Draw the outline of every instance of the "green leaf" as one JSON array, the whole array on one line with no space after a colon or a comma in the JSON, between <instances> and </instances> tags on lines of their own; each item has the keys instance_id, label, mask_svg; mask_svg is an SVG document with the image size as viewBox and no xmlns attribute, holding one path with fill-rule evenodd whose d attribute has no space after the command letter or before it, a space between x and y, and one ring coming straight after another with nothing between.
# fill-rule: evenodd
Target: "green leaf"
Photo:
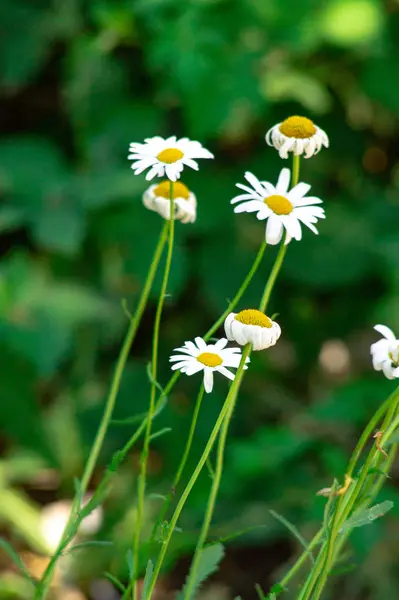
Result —
<instances>
[{"instance_id":1,"label":"green leaf","mask_svg":"<svg viewBox=\"0 0 399 600\"><path fill-rule=\"evenodd\" d=\"M342 533L356 527L360 527L371 524L375 520L382 517L392 509L395 504L391 501L387 500L370 508L362 510L356 513L349 518L345 522L339 532Z\"/></svg>"},{"instance_id":2,"label":"green leaf","mask_svg":"<svg viewBox=\"0 0 399 600\"><path fill-rule=\"evenodd\" d=\"M211 574L217 571L219 564L223 558L224 554L224 547L220 544L217 544L205 547L201 552L190 595L186 598L185 595L187 580L185 585L176 597L176 600L191 600L195 597L201 586Z\"/></svg>"},{"instance_id":3,"label":"green leaf","mask_svg":"<svg viewBox=\"0 0 399 600\"><path fill-rule=\"evenodd\" d=\"M273 510L269 510L270 514L276 519L282 523L294 536L304 548L310 559L313 565L314 563L314 558L312 553L309 549L307 543L296 527L291 523L284 517L278 513Z\"/></svg>"},{"instance_id":4,"label":"green leaf","mask_svg":"<svg viewBox=\"0 0 399 600\"><path fill-rule=\"evenodd\" d=\"M99 547L112 546L113 542L109 541L93 540L89 540L84 542L83 542L72 546L67 548L64 552L63 554L65 555L78 550L84 549L87 547Z\"/></svg>"},{"instance_id":5,"label":"green leaf","mask_svg":"<svg viewBox=\"0 0 399 600\"><path fill-rule=\"evenodd\" d=\"M151 560L148 560L145 573L144 581L143 583L142 600L146 600L149 592L152 577L153 573L153 564Z\"/></svg>"},{"instance_id":6,"label":"green leaf","mask_svg":"<svg viewBox=\"0 0 399 600\"><path fill-rule=\"evenodd\" d=\"M35 585L35 583L32 578L28 570L22 560L12 546L4 539L0 537L0 547L7 553L10 558L14 563L20 570L29 581Z\"/></svg>"},{"instance_id":7,"label":"green leaf","mask_svg":"<svg viewBox=\"0 0 399 600\"><path fill-rule=\"evenodd\" d=\"M129 575L129 579L132 580L133 580L134 576L134 563L133 554L131 549L128 549L127 553L126 554L126 560L128 568Z\"/></svg>"},{"instance_id":8,"label":"green leaf","mask_svg":"<svg viewBox=\"0 0 399 600\"><path fill-rule=\"evenodd\" d=\"M122 582L109 572L104 572L104 577L108 580L123 594L125 593L126 589Z\"/></svg>"},{"instance_id":9,"label":"green leaf","mask_svg":"<svg viewBox=\"0 0 399 600\"><path fill-rule=\"evenodd\" d=\"M173 430L169 427L166 427L152 434L151 433L150 440L153 440Z\"/></svg>"}]
</instances>

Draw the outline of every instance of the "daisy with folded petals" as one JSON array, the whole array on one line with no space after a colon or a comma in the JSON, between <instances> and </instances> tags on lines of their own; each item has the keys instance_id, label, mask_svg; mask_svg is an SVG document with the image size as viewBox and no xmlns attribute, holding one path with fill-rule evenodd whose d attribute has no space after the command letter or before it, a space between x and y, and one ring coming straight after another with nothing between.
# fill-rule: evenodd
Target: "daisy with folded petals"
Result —
<instances>
[{"instance_id":1,"label":"daisy with folded petals","mask_svg":"<svg viewBox=\"0 0 399 600\"><path fill-rule=\"evenodd\" d=\"M251 343L254 351L262 350L275 345L281 334L281 329L278 323L273 321L261 311L254 309L246 309L238 313L230 313L225 320L224 327L228 340L236 342L242 346Z\"/></svg>"},{"instance_id":2,"label":"daisy with folded petals","mask_svg":"<svg viewBox=\"0 0 399 600\"><path fill-rule=\"evenodd\" d=\"M158 136L145 139L145 143L134 143L130 144L130 152L128 159L133 161L131 167L136 175L140 174L147 169L149 170L146 176L147 181L157 177L161 177L165 176L172 181L179 179L185 165L198 171L198 164L195 159L203 158L208 159L213 158L213 155L201 145L198 141L194 141L184 138L177 140L176 136L172 136L166 139Z\"/></svg>"},{"instance_id":3,"label":"daisy with folded petals","mask_svg":"<svg viewBox=\"0 0 399 600\"><path fill-rule=\"evenodd\" d=\"M384 337L380 340L372 344L370 349L371 351L373 366L376 371L383 371L384 375L389 379L399 378L399 341L388 327L383 325L377 325L373 328Z\"/></svg>"},{"instance_id":4,"label":"daisy with folded petals","mask_svg":"<svg viewBox=\"0 0 399 600\"><path fill-rule=\"evenodd\" d=\"M245 178L249 185L235 184L246 193L232 199L231 204L241 203L233 209L235 213L248 212L256 212L259 220L267 220L265 236L267 244L276 245L281 241L284 230L286 231L286 244L292 239L300 240L302 236L301 224L305 225L316 234L319 234L314 224L320 219L325 218L324 209L316 205L323 202L318 197L306 196L312 186L305 183L299 183L288 191L290 182L290 172L289 168L283 168L280 173L276 187L267 182L261 182L250 172L245 172Z\"/></svg>"},{"instance_id":5,"label":"daisy with folded petals","mask_svg":"<svg viewBox=\"0 0 399 600\"><path fill-rule=\"evenodd\" d=\"M196 219L196 211L197 203L195 195L181 182L175 182L173 186L174 208L174 218L184 223L193 223ZM159 213L166 220L170 220L170 191L172 185L168 179L158 184L150 186L143 194L143 203L148 209Z\"/></svg>"},{"instance_id":6,"label":"daisy with folded petals","mask_svg":"<svg viewBox=\"0 0 399 600\"><path fill-rule=\"evenodd\" d=\"M220 339L214 344L208 344L200 337L196 337L194 342L188 341L181 347L174 350L179 354L173 354L170 358L170 362L173 362L172 370L179 370L183 373L190 376L203 370L204 374L204 386L207 393L211 392L213 388L213 375L215 371L219 372L230 380L234 380L235 375L226 367L238 368L241 358L241 349L236 347L234 348L226 348L228 340L224 338ZM246 362L250 362L248 358Z\"/></svg>"},{"instance_id":7,"label":"daisy with folded petals","mask_svg":"<svg viewBox=\"0 0 399 600\"><path fill-rule=\"evenodd\" d=\"M306 159L318 153L324 145L327 149L329 145L329 140L327 135L323 130L318 127L308 118L299 116L292 116L272 127L266 134L266 141L268 145L273 146L277 149L281 158L288 159L288 153L291 152L298 156L303 154Z\"/></svg>"}]
</instances>

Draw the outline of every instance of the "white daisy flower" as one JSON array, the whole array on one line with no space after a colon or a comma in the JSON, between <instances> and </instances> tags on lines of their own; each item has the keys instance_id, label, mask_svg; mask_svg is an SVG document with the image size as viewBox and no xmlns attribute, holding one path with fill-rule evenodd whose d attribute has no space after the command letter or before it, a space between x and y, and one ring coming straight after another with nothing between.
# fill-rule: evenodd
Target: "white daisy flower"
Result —
<instances>
[{"instance_id":1,"label":"white daisy flower","mask_svg":"<svg viewBox=\"0 0 399 600\"><path fill-rule=\"evenodd\" d=\"M176 136L172 136L166 139L158 136L145 139L145 143L134 143L130 144L130 152L128 159L133 161L131 167L135 173L137 175L149 168L146 178L148 180L166 175L169 180L174 181L180 178L180 175L185 165L198 171L198 163L193 159L204 158L210 159L215 157L197 141L194 141L184 138L177 140Z\"/></svg>"},{"instance_id":2,"label":"white daisy flower","mask_svg":"<svg viewBox=\"0 0 399 600\"><path fill-rule=\"evenodd\" d=\"M245 172L245 178L251 187L240 184L235 185L246 192L230 200L232 204L242 202L233 209L235 213L248 212L257 212L257 218L261 220L268 219L265 234L267 244L276 245L281 241L284 229L287 233L285 244L293 238L299 241L302 236L301 223L305 225L316 234L319 234L314 224L320 219L325 218L324 209L315 205L323 202L317 197L306 196L312 186L305 183L299 183L289 191L290 177L290 172L289 168L283 168L280 173L276 187L267 182L261 182L250 172Z\"/></svg>"},{"instance_id":3,"label":"white daisy flower","mask_svg":"<svg viewBox=\"0 0 399 600\"><path fill-rule=\"evenodd\" d=\"M268 131L265 138L268 145L273 146L278 150L280 157L284 159L288 158L288 153L292 152L296 155L303 155L306 159L318 153L324 145L327 149L329 145L329 140L327 135L323 130L318 127L308 118L299 116L291 116L282 122L277 124Z\"/></svg>"},{"instance_id":4,"label":"white daisy flower","mask_svg":"<svg viewBox=\"0 0 399 600\"><path fill-rule=\"evenodd\" d=\"M385 376L389 379L399 378L399 341L388 327L383 325L377 325L373 328L383 336L383 338L377 342L372 344L370 349L371 351L373 366L375 370L380 371L382 370Z\"/></svg>"},{"instance_id":5,"label":"white daisy flower","mask_svg":"<svg viewBox=\"0 0 399 600\"><path fill-rule=\"evenodd\" d=\"M231 380L234 380L235 375L225 367L238 368L241 358L241 349L237 347L231 348L225 348L229 340L222 338L214 344L208 344L200 337L196 337L195 342L187 341L183 346L174 350L180 354L175 354L170 357L170 362L176 363L171 367L173 371L178 369L183 373L190 376L200 371L204 370L204 386L207 393L211 392L213 388L213 374L215 370ZM249 362L248 358L245 362Z\"/></svg>"},{"instance_id":6,"label":"white daisy flower","mask_svg":"<svg viewBox=\"0 0 399 600\"><path fill-rule=\"evenodd\" d=\"M182 182L175 182L173 185L174 209L174 218L185 224L195 222L196 218L196 213L197 201L195 196ZM158 212L165 220L170 220L170 192L171 184L169 180L165 180L156 185L152 185L143 193L143 204L150 210Z\"/></svg>"},{"instance_id":7,"label":"white daisy flower","mask_svg":"<svg viewBox=\"0 0 399 600\"><path fill-rule=\"evenodd\" d=\"M255 309L246 309L238 313L230 313L225 320L224 327L228 340L236 342L242 346L251 343L254 351L262 350L275 345L281 334L281 329L278 323L273 321L263 313Z\"/></svg>"}]
</instances>

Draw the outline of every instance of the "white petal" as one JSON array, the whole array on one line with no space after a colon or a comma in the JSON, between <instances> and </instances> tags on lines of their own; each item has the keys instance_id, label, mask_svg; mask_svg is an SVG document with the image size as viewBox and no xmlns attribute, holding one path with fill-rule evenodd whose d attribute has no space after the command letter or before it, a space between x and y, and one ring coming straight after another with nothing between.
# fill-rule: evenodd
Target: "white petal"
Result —
<instances>
[{"instance_id":1,"label":"white petal","mask_svg":"<svg viewBox=\"0 0 399 600\"><path fill-rule=\"evenodd\" d=\"M213 386L213 371L209 367L205 367L204 370L204 384L205 392L208 393L212 392Z\"/></svg>"},{"instance_id":2,"label":"white petal","mask_svg":"<svg viewBox=\"0 0 399 600\"><path fill-rule=\"evenodd\" d=\"M251 200L242 203L234 208L234 212L237 213L248 212L246 213L256 212L263 208L264 204L265 203L258 201L260 200Z\"/></svg>"},{"instance_id":3,"label":"white petal","mask_svg":"<svg viewBox=\"0 0 399 600\"><path fill-rule=\"evenodd\" d=\"M270 244L270 245L274 245L278 244L281 240L283 231L283 225L280 218L276 215L272 214L268 219L266 227L266 231L265 236L266 242Z\"/></svg>"},{"instance_id":4,"label":"white petal","mask_svg":"<svg viewBox=\"0 0 399 600\"><path fill-rule=\"evenodd\" d=\"M262 185L258 179L251 172L247 171L246 173L245 171L245 179L250 183L257 193L261 196L263 196L264 192Z\"/></svg>"},{"instance_id":5,"label":"white petal","mask_svg":"<svg viewBox=\"0 0 399 600\"><path fill-rule=\"evenodd\" d=\"M195 343L197 344L198 349L202 352L206 351L207 350L207 346L206 342L200 337L198 335L195 339Z\"/></svg>"},{"instance_id":6,"label":"white petal","mask_svg":"<svg viewBox=\"0 0 399 600\"><path fill-rule=\"evenodd\" d=\"M280 173L276 187L276 190L277 194L282 194L282 195L286 194L289 186L290 180L290 169L286 168L283 168Z\"/></svg>"},{"instance_id":7,"label":"white petal","mask_svg":"<svg viewBox=\"0 0 399 600\"><path fill-rule=\"evenodd\" d=\"M214 345L214 349L219 351L224 349L228 342L228 339L224 338L220 338Z\"/></svg>"},{"instance_id":8,"label":"white petal","mask_svg":"<svg viewBox=\"0 0 399 600\"><path fill-rule=\"evenodd\" d=\"M374 326L374 329L378 332L385 338L389 340L393 341L396 339L394 334L391 329L384 325L379 324L379 325Z\"/></svg>"},{"instance_id":9,"label":"white petal","mask_svg":"<svg viewBox=\"0 0 399 600\"><path fill-rule=\"evenodd\" d=\"M229 379L232 380L236 379L235 378L235 375L223 366L220 366L215 368L215 370L219 372Z\"/></svg>"}]
</instances>

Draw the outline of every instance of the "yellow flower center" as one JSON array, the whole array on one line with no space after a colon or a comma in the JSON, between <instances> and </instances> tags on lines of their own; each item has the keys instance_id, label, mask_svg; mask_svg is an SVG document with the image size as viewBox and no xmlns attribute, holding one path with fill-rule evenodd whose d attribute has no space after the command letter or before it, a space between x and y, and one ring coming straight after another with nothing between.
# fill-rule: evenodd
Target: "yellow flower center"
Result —
<instances>
[{"instance_id":1,"label":"yellow flower center","mask_svg":"<svg viewBox=\"0 0 399 600\"><path fill-rule=\"evenodd\" d=\"M223 362L222 358L217 354L209 352L204 352L197 356L197 360L206 366L211 367L215 367L221 365Z\"/></svg>"},{"instance_id":2,"label":"yellow flower center","mask_svg":"<svg viewBox=\"0 0 399 600\"><path fill-rule=\"evenodd\" d=\"M292 116L283 121L279 127L280 132L284 134L285 136L303 139L312 137L316 132L316 128L313 122L309 119L305 117L296 116Z\"/></svg>"},{"instance_id":3,"label":"yellow flower center","mask_svg":"<svg viewBox=\"0 0 399 600\"><path fill-rule=\"evenodd\" d=\"M182 198L188 200L190 192L186 185L178 181L173 183L173 198ZM153 191L156 196L160 196L167 199L170 199L170 193L171 183L168 179L158 184Z\"/></svg>"},{"instance_id":4,"label":"yellow flower center","mask_svg":"<svg viewBox=\"0 0 399 600\"><path fill-rule=\"evenodd\" d=\"M169 148L161 151L157 156L158 160L159 160L164 163L171 164L183 158L184 154L182 151L176 148Z\"/></svg>"},{"instance_id":5,"label":"yellow flower center","mask_svg":"<svg viewBox=\"0 0 399 600\"><path fill-rule=\"evenodd\" d=\"M263 313L258 310L254 309L245 309L237 314L234 319L246 325L253 325L267 328L271 328L273 324L271 319Z\"/></svg>"},{"instance_id":6,"label":"yellow flower center","mask_svg":"<svg viewBox=\"0 0 399 600\"><path fill-rule=\"evenodd\" d=\"M272 195L268 197L264 198L264 202L275 214L280 215L287 215L291 213L293 209L293 205L285 196L277 195Z\"/></svg>"}]
</instances>

